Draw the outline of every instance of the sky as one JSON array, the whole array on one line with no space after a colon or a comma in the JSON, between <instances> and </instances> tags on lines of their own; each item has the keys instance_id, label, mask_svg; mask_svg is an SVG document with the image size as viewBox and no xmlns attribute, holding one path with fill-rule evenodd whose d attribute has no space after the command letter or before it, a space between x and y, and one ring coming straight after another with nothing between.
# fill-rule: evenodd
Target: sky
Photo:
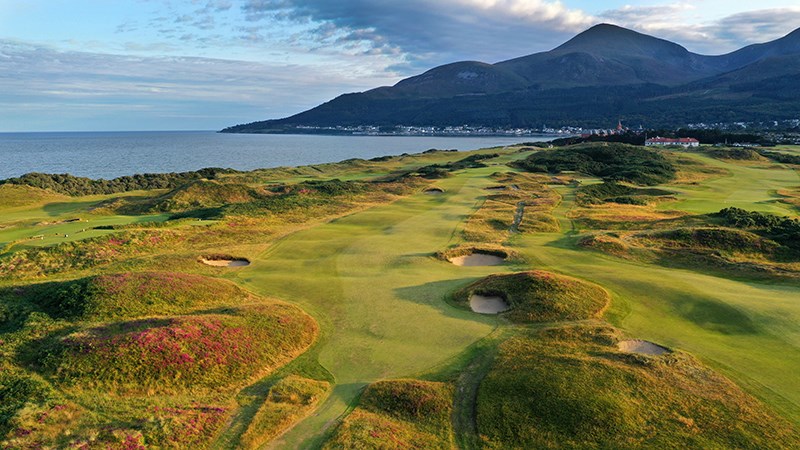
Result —
<instances>
[{"instance_id":1,"label":"sky","mask_svg":"<svg viewBox=\"0 0 800 450\"><path fill-rule=\"evenodd\" d=\"M755 2L720 0L675 1L495 0L0 0L0 131L214 130L235 124L288 116L318 105L341 94L387 85L442 64L463 60L477 60L492 63L554 48L578 33L598 23L612 23L676 42L694 52L720 55L750 44L777 39L800 27L800 8L795 0L762 0Z\"/></svg>"}]
</instances>

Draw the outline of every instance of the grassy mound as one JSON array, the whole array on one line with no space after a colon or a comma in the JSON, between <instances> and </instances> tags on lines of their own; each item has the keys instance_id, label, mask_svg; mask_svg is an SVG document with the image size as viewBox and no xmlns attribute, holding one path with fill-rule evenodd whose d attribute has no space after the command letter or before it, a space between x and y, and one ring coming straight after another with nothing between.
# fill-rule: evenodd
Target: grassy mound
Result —
<instances>
[{"instance_id":1,"label":"grassy mound","mask_svg":"<svg viewBox=\"0 0 800 450\"><path fill-rule=\"evenodd\" d=\"M616 330L608 327L571 327L539 331L512 338L501 345L499 354L480 386L477 407L478 432L488 448L736 448L741 449L798 448L800 438L787 423L725 378L706 368L690 356L678 353L655 357L619 353L614 344L621 338Z\"/></svg>"},{"instance_id":2,"label":"grassy mound","mask_svg":"<svg viewBox=\"0 0 800 450\"><path fill-rule=\"evenodd\" d=\"M128 321L84 329L42 344L36 357L44 373L65 384L129 391L171 392L176 390L200 388L221 388L234 385L282 365L307 348L316 337L317 327L312 318L294 306L273 304L231 310L223 313Z\"/></svg>"},{"instance_id":3,"label":"grassy mound","mask_svg":"<svg viewBox=\"0 0 800 450\"><path fill-rule=\"evenodd\" d=\"M538 152L515 164L519 167L531 172L538 172L557 173L565 171L574 171L602 178L608 181L625 181L642 185L653 185L663 183L675 179L676 169L665 157L658 152L641 147L615 143L596 143L594 144L585 144L548 151Z\"/></svg>"},{"instance_id":4,"label":"grassy mound","mask_svg":"<svg viewBox=\"0 0 800 450\"><path fill-rule=\"evenodd\" d=\"M125 258L162 250L168 246L180 243L185 238L176 230L130 230L108 235L94 237L78 241L65 242L52 246L22 250L0 257L0 278L27 278L42 277L57 273L73 270L84 270Z\"/></svg>"},{"instance_id":5,"label":"grassy mound","mask_svg":"<svg viewBox=\"0 0 800 450\"><path fill-rule=\"evenodd\" d=\"M747 231L724 228L680 228L667 231L646 234L640 236L659 242L662 248L675 249L708 249L732 253L756 254L773 255L780 247L777 243Z\"/></svg>"},{"instance_id":6,"label":"grassy mound","mask_svg":"<svg viewBox=\"0 0 800 450\"><path fill-rule=\"evenodd\" d=\"M176 212L208 208L217 208L228 204L249 202L261 197L256 191L246 185L220 182L207 180L198 180L179 187L157 199L151 210L165 212Z\"/></svg>"},{"instance_id":7,"label":"grassy mound","mask_svg":"<svg viewBox=\"0 0 800 450\"><path fill-rule=\"evenodd\" d=\"M453 389L448 384L415 380L393 380L376 382L369 386L362 396L359 405L342 423L323 448L328 449L375 448L388 449L452 449L452 428L451 421Z\"/></svg>"},{"instance_id":8,"label":"grassy mound","mask_svg":"<svg viewBox=\"0 0 800 450\"><path fill-rule=\"evenodd\" d=\"M45 189L29 186L10 184L0 184L0 209L7 208L12 208L40 204L45 202L60 201L68 200L67 196Z\"/></svg>"},{"instance_id":9,"label":"grassy mound","mask_svg":"<svg viewBox=\"0 0 800 450\"><path fill-rule=\"evenodd\" d=\"M462 305L469 305L469 300L472 294L503 297L512 308L503 315L514 322L544 322L570 320L578 320L596 317L610 302L610 295L599 286L573 278L544 271L531 271L522 273L492 275L477 281L453 293L454 301Z\"/></svg>"},{"instance_id":10,"label":"grassy mound","mask_svg":"<svg viewBox=\"0 0 800 450\"><path fill-rule=\"evenodd\" d=\"M228 281L196 275L170 272L146 272L102 275L65 282L47 283L29 286L21 290L18 294L54 317L99 321L114 319L126 319L144 316L181 314L189 311L223 305L230 306L246 301L251 295Z\"/></svg>"},{"instance_id":11,"label":"grassy mound","mask_svg":"<svg viewBox=\"0 0 800 450\"><path fill-rule=\"evenodd\" d=\"M247 429L240 439L240 446L244 448L258 448L284 431L314 409L325 396L330 386L328 382L313 380L293 375L282 379L271 387L266 400L256 413Z\"/></svg>"},{"instance_id":12,"label":"grassy mound","mask_svg":"<svg viewBox=\"0 0 800 450\"><path fill-rule=\"evenodd\" d=\"M604 183L584 186L578 189L576 193L576 200L579 205L593 205L608 202L613 203L637 205L647 205L674 193L669 191L652 188L637 188L614 182L606 182Z\"/></svg>"},{"instance_id":13,"label":"grassy mound","mask_svg":"<svg viewBox=\"0 0 800 450\"><path fill-rule=\"evenodd\" d=\"M709 155L715 158L723 160L755 161L764 161L768 159L764 157L754 150L747 148L731 148L727 149L716 149L708 151Z\"/></svg>"}]
</instances>

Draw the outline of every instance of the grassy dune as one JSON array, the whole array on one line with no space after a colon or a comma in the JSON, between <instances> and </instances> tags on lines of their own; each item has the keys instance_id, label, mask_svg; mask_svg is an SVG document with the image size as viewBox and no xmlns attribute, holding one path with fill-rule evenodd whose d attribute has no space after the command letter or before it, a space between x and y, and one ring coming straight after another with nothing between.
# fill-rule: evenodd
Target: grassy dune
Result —
<instances>
[{"instance_id":1,"label":"grassy dune","mask_svg":"<svg viewBox=\"0 0 800 450\"><path fill-rule=\"evenodd\" d=\"M503 342L498 356L480 387L477 411L478 432L485 448L732 448L746 449L791 448L800 445L800 437L786 420L780 418L728 380L714 373L687 354L677 353L653 357L622 353L613 345L622 338L618 331L609 327L563 327L526 333Z\"/></svg>"},{"instance_id":2,"label":"grassy dune","mask_svg":"<svg viewBox=\"0 0 800 450\"><path fill-rule=\"evenodd\" d=\"M348 415L325 444L323 449L381 448L386 449L451 449L453 440L451 420L452 408L452 389L448 384L415 380L388 380L374 383L368 386L359 401L359 407Z\"/></svg>"},{"instance_id":3,"label":"grassy dune","mask_svg":"<svg viewBox=\"0 0 800 450\"><path fill-rule=\"evenodd\" d=\"M590 319L598 316L610 303L610 295L600 287L577 279L544 271L530 271L512 274L493 275L475 282L453 293L453 300L466 308L472 294L492 296L502 296L512 308L502 316L514 322L524 323Z\"/></svg>"}]
</instances>

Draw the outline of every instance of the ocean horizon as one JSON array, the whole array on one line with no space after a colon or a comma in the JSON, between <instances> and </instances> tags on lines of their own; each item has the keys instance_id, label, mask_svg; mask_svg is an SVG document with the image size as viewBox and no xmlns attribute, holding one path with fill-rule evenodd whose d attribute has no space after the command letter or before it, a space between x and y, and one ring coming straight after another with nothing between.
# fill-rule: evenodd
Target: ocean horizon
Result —
<instances>
[{"instance_id":1,"label":"ocean horizon","mask_svg":"<svg viewBox=\"0 0 800 450\"><path fill-rule=\"evenodd\" d=\"M188 131L80 131L0 132L0 180L33 172L67 174L84 177L108 179L126 175L190 171L208 167L219 167L243 170L328 163L355 158L364 159L406 153L419 153L433 148L465 150L550 140L555 136L357 136L289 134L234 134L192 130Z\"/></svg>"}]
</instances>

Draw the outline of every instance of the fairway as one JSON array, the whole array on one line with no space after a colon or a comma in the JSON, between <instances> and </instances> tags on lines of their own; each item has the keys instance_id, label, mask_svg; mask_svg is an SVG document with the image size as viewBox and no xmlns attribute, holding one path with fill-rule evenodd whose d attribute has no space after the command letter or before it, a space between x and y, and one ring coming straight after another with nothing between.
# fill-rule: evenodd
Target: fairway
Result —
<instances>
[{"instance_id":1,"label":"fairway","mask_svg":"<svg viewBox=\"0 0 800 450\"><path fill-rule=\"evenodd\" d=\"M476 278L497 271L497 267L459 267L433 258L434 253L454 243L456 229L471 212L489 181L480 176L464 176L449 179L441 183L448 193L439 197L420 194L385 207L379 207L295 234L279 242L254 263L251 271L241 273L241 279L248 288L296 302L321 322L323 330L318 361L335 376L337 386L318 414L298 426L282 439L287 448L313 441L322 428L343 413L361 387L376 380L414 374L431 368L455 356L471 344L492 331L495 320L448 306L443 300L446 294Z\"/></svg>"},{"instance_id":2,"label":"fairway","mask_svg":"<svg viewBox=\"0 0 800 450\"><path fill-rule=\"evenodd\" d=\"M444 296L480 276L505 270L509 267L454 267L429 257L435 251L457 242L464 219L482 202L492 169L468 170L438 184L448 192L442 196L418 195L385 207L380 207L296 234L274 245L241 279L250 288L297 302L323 323L324 336L320 344L319 362L335 375L337 387L317 414L299 425L274 446L314 446L320 430L347 410L361 386L376 380L414 375L444 362L489 332L495 320L449 307L443 300ZM543 233L514 237L513 245L524 253L532 268L552 270L597 283L614 293L613 307L607 314L611 322L637 338L648 339L695 354L800 423L800 397L795 374L800 373L800 330L795 326L800 316L800 287L736 281L689 271L628 262L577 249L569 226L562 226L566 233ZM695 212L711 212L733 204L744 206L756 203L761 210L786 213L786 208L775 202L774 190L798 184L796 171L738 167L691 155L729 168L730 174L696 188L684 188L678 203L668 206ZM572 206L572 188L557 188L565 198L555 212L562 223L569 224L566 215ZM744 176L759 182L740 183Z\"/></svg>"}]
</instances>

